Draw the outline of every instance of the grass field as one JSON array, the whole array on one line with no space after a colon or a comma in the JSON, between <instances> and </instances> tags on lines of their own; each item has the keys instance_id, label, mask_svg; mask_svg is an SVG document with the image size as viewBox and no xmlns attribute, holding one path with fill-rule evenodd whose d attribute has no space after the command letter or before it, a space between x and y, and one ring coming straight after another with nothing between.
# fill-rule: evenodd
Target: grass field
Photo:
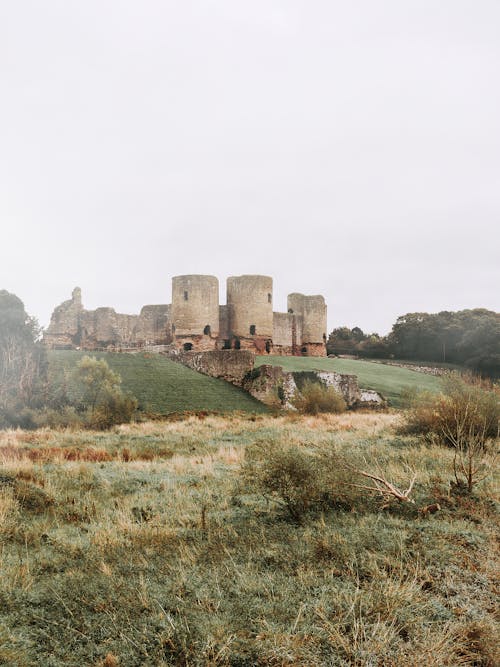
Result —
<instances>
[{"instance_id":1,"label":"grass field","mask_svg":"<svg viewBox=\"0 0 500 667\"><path fill-rule=\"evenodd\" d=\"M439 391L441 382L439 378L403 368L365 361L345 359L334 359L322 357L294 357L272 356L257 356L255 365L268 364L279 365L289 371L324 370L357 375L360 387L367 389L372 389L381 393L389 400L390 405L397 407L401 405L401 392L408 388L413 388L435 392Z\"/></svg>"},{"instance_id":2,"label":"grass field","mask_svg":"<svg viewBox=\"0 0 500 667\"><path fill-rule=\"evenodd\" d=\"M498 525L492 481L482 483L473 497L450 494L453 451L396 434L397 414L347 414L321 417L267 416L191 417L182 421L125 425L108 432L70 431L2 431L0 440L0 664L15 667L82 667L195 666L258 667L276 666L383 667L494 667L498 656L495 589ZM239 471L248 445L264 443L271 448L292 444L308 455L324 450L362 457L367 467L378 465L393 482L402 486L408 479L408 465L419 473L413 493L417 504L381 509L379 501L358 490L366 501L334 505L308 513L300 523L292 522L280 506L241 486ZM417 508L432 502L440 502L441 511L425 517Z\"/></svg>"},{"instance_id":3,"label":"grass field","mask_svg":"<svg viewBox=\"0 0 500 667\"><path fill-rule=\"evenodd\" d=\"M52 386L59 386L64 382L65 374L69 377L80 359L86 354L100 358L104 358L112 369L122 376L122 388L131 392L138 400L142 410L159 414L200 410L226 412L238 410L256 413L267 413L267 408L244 391L226 382L200 374L163 356L156 354L88 353L73 351L50 351L49 356L49 370ZM68 387L71 394L71 381Z\"/></svg>"}]
</instances>

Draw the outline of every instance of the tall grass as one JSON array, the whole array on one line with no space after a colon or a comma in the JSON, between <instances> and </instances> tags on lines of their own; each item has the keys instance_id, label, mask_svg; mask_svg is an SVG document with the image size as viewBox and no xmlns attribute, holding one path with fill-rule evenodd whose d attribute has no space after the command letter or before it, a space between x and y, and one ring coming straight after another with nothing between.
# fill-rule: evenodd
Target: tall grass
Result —
<instances>
[{"instance_id":1,"label":"tall grass","mask_svg":"<svg viewBox=\"0 0 500 667\"><path fill-rule=\"evenodd\" d=\"M397 416L346 413L341 415L191 417L182 421L123 425L107 433L51 430L1 432L0 531L0 664L17 665L296 665L450 665L494 665L496 657L495 588L497 546L493 481L468 498L450 494L452 451L396 434ZM431 517L398 506L382 512L376 498L350 504L315 507L300 523L290 520L278 505L239 483L246 448L257 446L266 449L294 447L306 456L328 452L377 462L394 481L405 479L408 465L420 471L415 490L417 507L435 500L443 509ZM23 502L30 494L40 502Z\"/></svg>"}]
</instances>

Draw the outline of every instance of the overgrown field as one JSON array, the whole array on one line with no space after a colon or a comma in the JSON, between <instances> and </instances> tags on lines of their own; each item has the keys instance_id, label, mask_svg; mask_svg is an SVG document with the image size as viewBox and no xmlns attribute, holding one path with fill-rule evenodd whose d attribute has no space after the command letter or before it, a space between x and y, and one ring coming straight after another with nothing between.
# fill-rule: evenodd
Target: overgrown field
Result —
<instances>
[{"instance_id":1,"label":"overgrown field","mask_svg":"<svg viewBox=\"0 0 500 667\"><path fill-rule=\"evenodd\" d=\"M49 356L49 371L52 387L51 393L55 394L64 385L71 397L74 392L71 382L71 374L77 363L85 354L105 359L111 368L122 376L122 389L129 391L138 399L140 410L161 414L188 411L218 411L222 412L241 411L256 413L264 413L268 411L264 405L242 390L224 381L203 375L157 354L98 353L71 351L50 351Z\"/></svg>"},{"instance_id":2,"label":"overgrown field","mask_svg":"<svg viewBox=\"0 0 500 667\"><path fill-rule=\"evenodd\" d=\"M324 370L357 375L360 387L367 389L372 389L381 393L388 399L390 404L397 407L401 405L401 393L408 389L424 390L435 392L440 391L440 378L407 369L383 364L351 359L337 359L321 357L288 357L272 356L256 356L256 366L267 363L282 366L286 371Z\"/></svg>"},{"instance_id":3,"label":"overgrown field","mask_svg":"<svg viewBox=\"0 0 500 667\"><path fill-rule=\"evenodd\" d=\"M277 665L444 666L497 664L495 579L498 554L497 519L493 480L482 482L474 496L450 494L452 450L396 435L396 414L348 414L318 417L233 415L119 426L110 432L5 431L0 434L0 664L19 666L99 665L129 667L141 665ZM242 486L240 471L247 449L259 443L269 449L292 444L304 453L345 453L404 487L412 467L418 474L414 492L416 503L382 509L378 500L363 490L345 487L346 500L327 504L292 522L282 507ZM441 510L427 515L417 508L438 502Z\"/></svg>"}]
</instances>

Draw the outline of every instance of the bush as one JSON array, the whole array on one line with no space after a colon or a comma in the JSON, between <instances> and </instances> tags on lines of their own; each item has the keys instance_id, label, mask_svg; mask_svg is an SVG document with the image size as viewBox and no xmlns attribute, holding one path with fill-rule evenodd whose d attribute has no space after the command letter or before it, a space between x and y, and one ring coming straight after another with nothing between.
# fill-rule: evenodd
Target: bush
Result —
<instances>
[{"instance_id":1,"label":"bush","mask_svg":"<svg viewBox=\"0 0 500 667\"><path fill-rule=\"evenodd\" d=\"M132 396L119 391L109 394L89 415L87 421L87 426L100 430L105 430L110 428L115 425L130 422L137 408L137 400Z\"/></svg>"},{"instance_id":2,"label":"bush","mask_svg":"<svg viewBox=\"0 0 500 667\"><path fill-rule=\"evenodd\" d=\"M496 444L498 440L500 427L500 393L498 388L475 377L461 377L455 374L445 379L443 393L436 396L417 396L412 407L407 413L402 430L407 433L421 434L430 439L454 448L453 470L456 490L472 493L474 486L490 475L494 465Z\"/></svg>"},{"instance_id":3,"label":"bush","mask_svg":"<svg viewBox=\"0 0 500 667\"><path fill-rule=\"evenodd\" d=\"M271 498L279 504L286 508L291 518L296 521L300 521L306 511L319 501L323 492L316 459L297 446L278 446L271 442L259 442L247 448L245 455L245 461L242 468L242 478L250 491L260 493L267 498Z\"/></svg>"},{"instance_id":4,"label":"bush","mask_svg":"<svg viewBox=\"0 0 500 667\"><path fill-rule=\"evenodd\" d=\"M93 357L84 356L78 364L75 373L76 379L83 387L83 401L82 406L86 414L85 422L88 427L104 430L114 425L131 421L133 415L137 408L138 402L132 395L123 393L120 387L122 381L120 375L111 370L105 360L98 360Z\"/></svg>"},{"instance_id":5,"label":"bush","mask_svg":"<svg viewBox=\"0 0 500 667\"><path fill-rule=\"evenodd\" d=\"M293 521L301 521L304 515L310 510L336 507L342 509L351 510L360 496L359 491L350 485L352 475L339 457L330 451L321 451L317 455L295 445L290 446L280 445L268 441L255 443L246 449L244 462L241 473L246 489L252 493L259 493L267 499L271 499L286 509Z\"/></svg>"},{"instance_id":6,"label":"bush","mask_svg":"<svg viewBox=\"0 0 500 667\"><path fill-rule=\"evenodd\" d=\"M405 434L423 435L431 439L453 446L459 434L458 429L464 430L480 439L483 444L489 439L498 437L500 418L500 390L492 384L473 376L461 376L457 374L452 374L443 378L443 392L437 395L426 392L407 396L409 407L404 417L404 422L400 430Z\"/></svg>"},{"instance_id":7,"label":"bush","mask_svg":"<svg viewBox=\"0 0 500 667\"><path fill-rule=\"evenodd\" d=\"M344 412L347 408L346 402L340 393L330 386L325 386L323 383L306 380L301 388L300 392L294 400L294 406L301 412L307 414L315 415L319 413L339 413Z\"/></svg>"}]
</instances>

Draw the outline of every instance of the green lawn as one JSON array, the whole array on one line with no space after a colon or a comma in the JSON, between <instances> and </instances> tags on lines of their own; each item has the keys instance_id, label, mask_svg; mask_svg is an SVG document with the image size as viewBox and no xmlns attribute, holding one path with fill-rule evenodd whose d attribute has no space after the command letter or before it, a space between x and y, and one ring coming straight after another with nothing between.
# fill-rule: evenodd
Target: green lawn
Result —
<instances>
[{"instance_id":1,"label":"green lawn","mask_svg":"<svg viewBox=\"0 0 500 667\"><path fill-rule=\"evenodd\" d=\"M398 407L401 403L401 392L407 388L414 388L436 392L439 391L441 383L439 378L403 368L365 361L346 359L334 359L323 357L288 357L272 356L256 356L256 366L267 364L278 365L289 371L324 370L357 375L360 387L367 389L372 389L381 393L388 399L391 405Z\"/></svg>"},{"instance_id":2,"label":"green lawn","mask_svg":"<svg viewBox=\"0 0 500 667\"><path fill-rule=\"evenodd\" d=\"M104 358L112 369L121 375L123 389L131 392L139 401L141 409L160 414L166 414L174 412L207 410L224 412L237 410L259 413L267 412L267 407L242 390L224 381L203 375L159 355L116 353L88 353L73 351L50 351L49 356L51 381L55 385L60 385L63 380L65 368L70 375L76 364L85 354L99 358Z\"/></svg>"}]
</instances>

